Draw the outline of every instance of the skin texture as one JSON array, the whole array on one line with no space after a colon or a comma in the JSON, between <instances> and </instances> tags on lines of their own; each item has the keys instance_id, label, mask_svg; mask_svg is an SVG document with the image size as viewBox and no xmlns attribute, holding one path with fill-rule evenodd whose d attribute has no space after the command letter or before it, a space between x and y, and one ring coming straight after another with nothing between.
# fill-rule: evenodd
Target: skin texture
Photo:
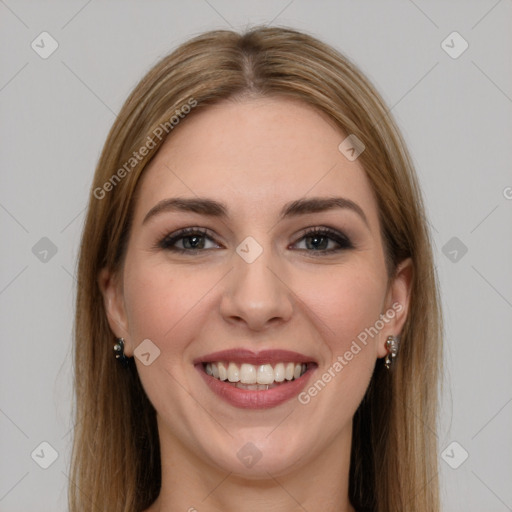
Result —
<instances>
[{"instance_id":1,"label":"skin texture","mask_svg":"<svg viewBox=\"0 0 512 512\"><path fill-rule=\"evenodd\" d=\"M293 511L301 505L308 511L354 511L348 500L348 476L353 416L366 391L377 358L386 356L385 337L399 334L407 314L411 272L410 261L402 262L394 279L388 281L376 201L364 170L357 160L350 162L337 148L345 136L324 115L299 101L288 99L256 98L224 102L189 117L167 140L146 169L139 187L123 272L116 276L104 270L99 277L109 321L114 334L125 339L125 352L129 357L143 340L150 339L162 353L149 367L135 360L146 393L157 411L162 463L162 491L150 511L231 511L248 510ZM371 326L397 302L402 308L362 349L306 406L294 398L274 408L263 410L238 409L217 397L205 384L192 363L195 358L220 350L243 347L250 350L283 349L304 353L319 364L309 382L313 383L344 354L363 330ZM224 220L190 212L162 212L143 223L144 216L161 200L173 197L193 198L200 196L224 202L230 215ZM312 197L342 196L360 205L368 222L350 208L339 208L280 220L279 213L285 202ZM208 236L199 240L205 248L184 255L157 247L164 237L186 227L207 228ZM323 255L303 233L309 227L330 227L345 234L355 247ZM260 257L248 264L234 250L249 235L264 249ZM236 453L250 441L261 452L261 459L251 468L243 466ZM337 248L339 243L329 238L320 242L323 249ZM174 244L181 249L191 240L180 239Z\"/></svg>"}]
</instances>

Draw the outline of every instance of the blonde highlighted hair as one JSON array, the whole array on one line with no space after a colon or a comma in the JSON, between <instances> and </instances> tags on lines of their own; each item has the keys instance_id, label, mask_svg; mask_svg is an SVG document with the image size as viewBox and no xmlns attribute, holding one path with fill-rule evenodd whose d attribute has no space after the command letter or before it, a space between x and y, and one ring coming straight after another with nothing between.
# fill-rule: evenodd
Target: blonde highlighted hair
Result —
<instances>
[{"instance_id":1,"label":"blonde highlighted hair","mask_svg":"<svg viewBox=\"0 0 512 512\"><path fill-rule=\"evenodd\" d=\"M365 151L359 156L377 199L390 279L401 261L410 256L414 267L409 314L401 334L401 348L394 370L388 373L379 360L366 395L355 414L349 486L350 499L355 508L380 512L439 512L436 424L442 341L442 320L430 239L423 204L413 165L402 138L383 100L362 73L343 55L310 35L286 28L260 27L241 35L231 31L210 31L188 41L156 64L139 83L124 104L109 133L95 173L80 249L75 324L75 372L76 412L69 492L70 512L105 510L112 512L142 512L157 498L161 482L160 454L155 412L141 385L132 359L127 371L119 366L113 355L114 336L108 324L98 281L100 270L106 267L115 273L122 267L139 179L166 136L154 136L185 105L194 102L194 108L173 127L168 136L195 113L221 101L251 95L295 98L328 115L344 134L354 134L365 144ZM136 165L125 166L135 152L139 152ZM151 149L143 156L139 149L150 141Z\"/></svg>"}]
</instances>

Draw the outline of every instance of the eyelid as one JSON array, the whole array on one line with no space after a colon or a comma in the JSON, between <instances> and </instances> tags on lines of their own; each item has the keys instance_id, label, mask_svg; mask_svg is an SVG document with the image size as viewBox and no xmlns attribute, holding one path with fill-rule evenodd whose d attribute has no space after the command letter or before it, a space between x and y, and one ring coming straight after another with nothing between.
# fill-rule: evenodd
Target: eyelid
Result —
<instances>
[{"instance_id":1,"label":"eyelid","mask_svg":"<svg viewBox=\"0 0 512 512\"><path fill-rule=\"evenodd\" d=\"M324 232L341 237L345 238L349 241L349 237L341 230L337 228L332 227L328 225L313 225L315 226L310 226L306 228L301 229L301 230L293 236L298 237L303 237L306 235L317 232Z\"/></svg>"}]
</instances>

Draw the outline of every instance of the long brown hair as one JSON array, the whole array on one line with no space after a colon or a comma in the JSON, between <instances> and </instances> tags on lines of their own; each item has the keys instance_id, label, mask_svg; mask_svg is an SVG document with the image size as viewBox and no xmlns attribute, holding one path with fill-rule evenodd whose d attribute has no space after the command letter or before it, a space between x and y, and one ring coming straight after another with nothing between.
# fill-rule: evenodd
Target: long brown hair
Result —
<instances>
[{"instance_id":1,"label":"long brown hair","mask_svg":"<svg viewBox=\"0 0 512 512\"><path fill-rule=\"evenodd\" d=\"M197 112L225 99L251 95L296 98L327 114L344 134L355 134L366 146L360 158L377 199L390 279L399 262L410 256L414 265L409 313L401 335L401 349L394 371L388 372L378 360L368 391L355 415L349 488L351 503L358 509L392 512L405 510L439 512L436 423L441 361L442 321L430 239L421 196L413 166L403 140L381 97L354 64L334 49L307 34L286 28L260 27L241 35L231 31L211 31L192 39L161 60L144 77L125 102L107 137L94 177L80 251L75 326L75 358L76 414L69 494L71 512L100 509L112 512L141 512L158 497L161 480L159 444L155 412L142 387L133 360L125 371L113 357L114 336L108 324L97 279L102 267L117 273L123 264L137 184L145 168L164 140ZM144 146L152 148L146 152L139 150Z\"/></svg>"}]
</instances>

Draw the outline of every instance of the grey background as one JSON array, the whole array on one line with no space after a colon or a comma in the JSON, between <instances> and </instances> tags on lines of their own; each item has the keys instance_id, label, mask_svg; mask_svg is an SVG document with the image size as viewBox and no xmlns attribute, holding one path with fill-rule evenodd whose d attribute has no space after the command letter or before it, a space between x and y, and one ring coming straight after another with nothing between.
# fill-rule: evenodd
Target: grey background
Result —
<instances>
[{"instance_id":1,"label":"grey background","mask_svg":"<svg viewBox=\"0 0 512 512\"><path fill-rule=\"evenodd\" d=\"M0 219L2 246L0 278L1 345L0 374L0 511L65 511L71 441L72 382L71 347L76 259L88 191L103 142L121 104L136 83L159 58L196 33L213 28L244 28L261 22L304 29L330 43L353 59L376 85L399 122L420 176L432 226L446 321L446 380L439 436L443 510L451 512L503 512L512 509L512 346L510 334L512 325L512 171L512 0L450 1L251 1L238 3L226 0L162 1L77 1L47 2L0 0L0 116L1 164ZM60 46L48 59L42 59L30 46L43 30L49 32ZM455 60L444 51L440 43L455 30L469 43L469 48ZM39 444L46 440L59 455L51 466L43 470L39 464L51 462L51 450ZM49 238L58 252L42 252L48 244ZM470 455L462 464L464 450Z\"/></svg>"}]
</instances>

